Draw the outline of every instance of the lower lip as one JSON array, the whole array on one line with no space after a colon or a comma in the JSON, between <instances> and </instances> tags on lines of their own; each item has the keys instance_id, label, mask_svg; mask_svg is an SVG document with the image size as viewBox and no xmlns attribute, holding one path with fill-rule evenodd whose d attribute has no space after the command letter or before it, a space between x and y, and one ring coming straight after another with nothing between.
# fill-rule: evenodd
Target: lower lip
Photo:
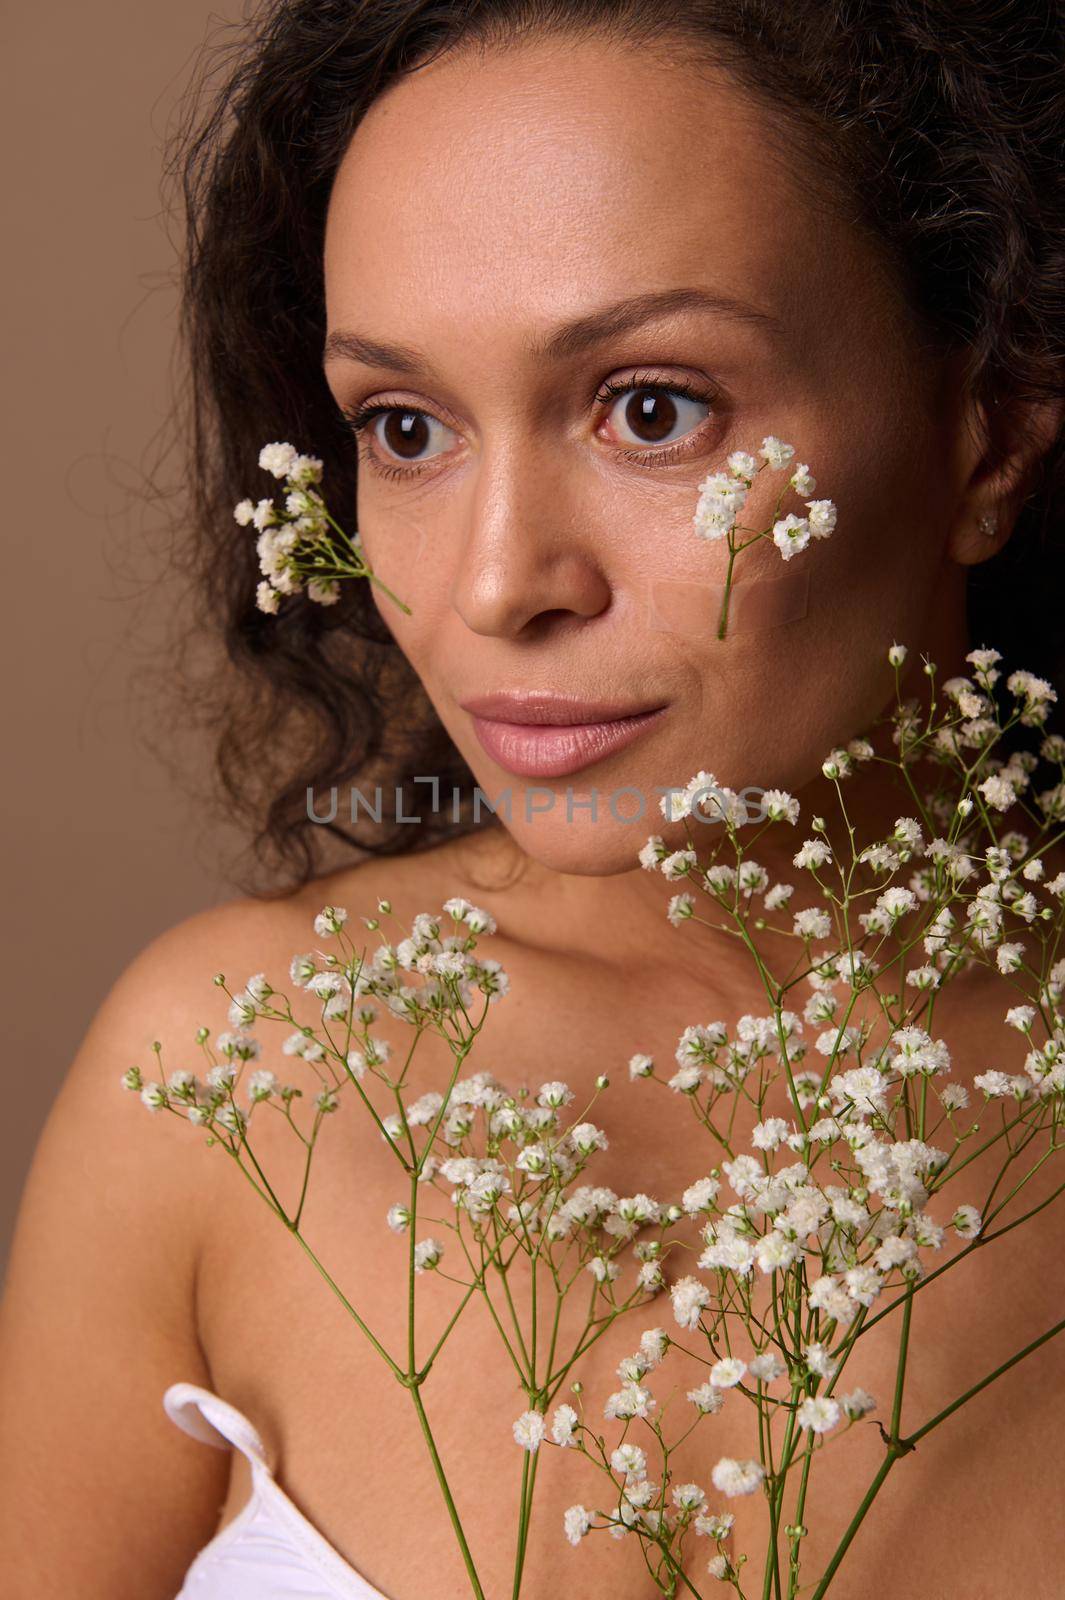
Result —
<instances>
[{"instance_id":1,"label":"lower lip","mask_svg":"<svg viewBox=\"0 0 1065 1600\"><path fill-rule=\"evenodd\" d=\"M485 751L504 769L518 776L535 777L561 777L581 770L631 743L664 714L664 708L612 721L569 725L521 724L491 720L475 716L471 720L478 739Z\"/></svg>"}]
</instances>

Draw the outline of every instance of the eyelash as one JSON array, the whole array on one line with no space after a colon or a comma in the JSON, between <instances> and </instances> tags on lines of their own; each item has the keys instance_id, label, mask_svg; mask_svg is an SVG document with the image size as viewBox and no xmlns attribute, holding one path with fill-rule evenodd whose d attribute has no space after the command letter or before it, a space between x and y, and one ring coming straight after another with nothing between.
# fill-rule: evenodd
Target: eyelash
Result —
<instances>
[{"instance_id":1,"label":"eyelash","mask_svg":"<svg viewBox=\"0 0 1065 1600\"><path fill-rule=\"evenodd\" d=\"M384 477L394 479L411 479L432 466L432 459L402 467L383 462L373 454L371 444L363 436L377 417L390 412L429 414L416 407L377 402L339 408L371 468ZM593 396L598 403L605 403L620 395L647 389L673 394L709 405L718 397L683 379L662 380L638 374L624 380L607 379ZM672 445L660 447L651 446L644 450L622 450L617 453L623 459L645 467L652 464L647 458L652 457L655 465L675 460L688 451L690 438L698 430L694 429Z\"/></svg>"}]
</instances>

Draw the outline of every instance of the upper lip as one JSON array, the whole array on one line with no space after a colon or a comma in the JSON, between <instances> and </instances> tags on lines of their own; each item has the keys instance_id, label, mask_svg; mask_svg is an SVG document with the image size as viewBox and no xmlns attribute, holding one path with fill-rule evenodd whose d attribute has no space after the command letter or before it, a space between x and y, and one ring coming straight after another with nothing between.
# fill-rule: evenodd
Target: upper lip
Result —
<instances>
[{"instance_id":1,"label":"upper lip","mask_svg":"<svg viewBox=\"0 0 1065 1600\"><path fill-rule=\"evenodd\" d=\"M601 700L591 700L540 691L518 691L514 692L498 692L461 701L460 705L471 714L493 720L519 724L569 726L587 723L615 721L661 709L664 703L648 705Z\"/></svg>"}]
</instances>

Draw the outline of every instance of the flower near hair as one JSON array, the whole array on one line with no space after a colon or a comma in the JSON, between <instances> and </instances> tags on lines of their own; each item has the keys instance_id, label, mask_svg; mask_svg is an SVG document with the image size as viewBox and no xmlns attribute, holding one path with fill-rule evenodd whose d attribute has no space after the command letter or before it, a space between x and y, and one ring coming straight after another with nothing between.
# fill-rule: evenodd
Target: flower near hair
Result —
<instances>
[{"instance_id":1,"label":"flower near hair","mask_svg":"<svg viewBox=\"0 0 1065 1600\"><path fill-rule=\"evenodd\" d=\"M235 505L233 516L239 526L253 528L257 534L256 547L262 579L256 589L256 608L268 614L278 614L282 597L305 593L308 599L326 607L339 599L341 580L366 577L376 584L408 615L411 610L372 572L357 534L350 537L331 516L316 486L322 482L323 462L317 457L301 454L288 442L275 442L262 446L258 462L261 469L284 483L284 503L279 507L270 496L255 502L246 497Z\"/></svg>"},{"instance_id":2,"label":"flower near hair","mask_svg":"<svg viewBox=\"0 0 1065 1600\"><path fill-rule=\"evenodd\" d=\"M772 435L765 437L756 455L739 449L728 454L726 471L714 470L699 484L699 497L693 519L695 535L706 540L726 539L729 554L717 638L725 638L737 554L764 539L771 539L785 562L808 547L812 539L825 539L835 530L837 515L835 503L829 499L807 499L817 485L806 464L796 465L777 495L769 526L759 529L746 526L737 520L746 505L753 482L765 470L786 473L796 452L793 446ZM803 516L790 512L780 515L783 500L789 489L806 502L807 514ZM1026 681L1022 690L1037 704L1039 695Z\"/></svg>"}]
</instances>

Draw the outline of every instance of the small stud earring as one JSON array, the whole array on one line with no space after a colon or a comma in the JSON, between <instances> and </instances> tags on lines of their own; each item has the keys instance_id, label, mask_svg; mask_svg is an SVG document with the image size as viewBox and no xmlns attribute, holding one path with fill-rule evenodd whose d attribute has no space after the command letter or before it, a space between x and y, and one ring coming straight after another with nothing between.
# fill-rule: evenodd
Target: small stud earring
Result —
<instances>
[{"instance_id":1,"label":"small stud earring","mask_svg":"<svg viewBox=\"0 0 1065 1600\"><path fill-rule=\"evenodd\" d=\"M983 513L979 519L978 524L981 534L988 538L995 537L997 533L997 523L995 518L987 513Z\"/></svg>"}]
</instances>

